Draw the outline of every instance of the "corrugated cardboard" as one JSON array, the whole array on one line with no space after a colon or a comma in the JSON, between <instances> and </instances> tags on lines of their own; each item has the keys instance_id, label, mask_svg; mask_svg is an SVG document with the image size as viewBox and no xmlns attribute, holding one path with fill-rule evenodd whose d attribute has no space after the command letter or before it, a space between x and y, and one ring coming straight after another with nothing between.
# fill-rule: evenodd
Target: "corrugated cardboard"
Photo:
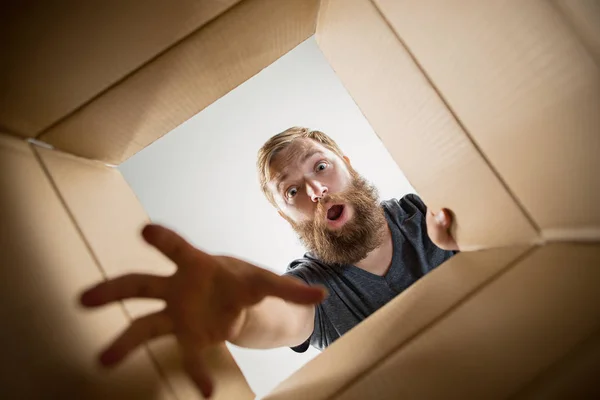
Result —
<instances>
[{"instance_id":1,"label":"corrugated cardboard","mask_svg":"<svg viewBox=\"0 0 600 400\"><path fill-rule=\"evenodd\" d=\"M103 277L79 230L72 220L68 210L57 195L43 168L26 142L0 134L0 264L2 268L0 312L2 323L0 338L3 347L0 368L0 396L4 399L122 399L140 398L155 399L174 399L173 394L160 376L147 352L142 349L109 375L96 366L96 354L104 348L107 339L118 334L131 321L120 306L112 306L90 313L78 308L77 298L82 289L100 281Z\"/></svg>"},{"instance_id":2,"label":"corrugated cardboard","mask_svg":"<svg viewBox=\"0 0 600 400\"><path fill-rule=\"evenodd\" d=\"M2 61L0 77L0 119L5 130L33 138L48 127L64 118L179 41L226 10L240 0L180 0L175 2L151 1L111 1L99 3L83 1L65 1L57 2L35 1L19 2L3 1L0 16L0 35L3 39L0 54Z\"/></svg>"},{"instance_id":3,"label":"corrugated cardboard","mask_svg":"<svg viewBox=\"0 0 600 400\"><path fill-rule=\"evenodd\" d=\"M373 315L367 323L356 327L274 390L267 399L306 399L306 387L314 388L311 399L472 398L505 398L518 394L524 398L542 393L550 396L573 394L573 389L586 396L596 391L598 358L597 341L600 330L600 300L597 285L600 278L600 245L563 243L546 245L529 250L521 248L506 248L460 254L414 285ZM327 371L327 379L322 378L323 371ZM344 358L355 363L340 362Z\"/></svg>"},{"instance_id":4,"label":"corrugated cardboard","mask_svg":"<svg viewBox=\"0 0 600 400\"><path fill-rule=\"evenodd\" d=\"M96 161L84 159L53 150L37 148L37 152L52 181L82 233L90 249L106 277L112 278L129 273L150 273L167 276L174 272L175 266L165 257L144 242L140 234L142 228L149 220L139 201L118 170ZM223 345L211 351L207 356L210 372L215 378L214 385L219 388L215 399L251 398L253 394L227 348ZM199 398L200 394L182 370L177 346L173 338L164 338L150 344L150 349L179 399ZM124 302L124 307L134 319L164 308L164 302L137 300Z\"/></svg>"},{"instance_id":5,"label":"corrugated cardboard","mask_svg":"<svg viewBox=\"0 0 600 400\"><path fill-rule=\"evenodd\" d=\"M539 248L472 295L402 349L388 356L384 363L370 369L360 381L351 383L335 398L344 400L365 399L375 394L378 399L419 398L505 399L517 393L539 375L544 376L550 368L559 363L581 344L598 333L600 329L600 292L597 285L600 280L600 245L551 244ZM584 376L571 382L574 388L585 384L588 391L598 384ZM384 388L381 392L373 388Z\"/></svg>"},{"instance_id":6,"label":"corrugated cardboard","mask_svg":"<svg viewBox=\"0 0 600 400\"><path fill-rule=\"evenodd\" d=\"M429 206L435 209L447 207L459 216L453 233L462 249L474 249L528 242L536 238L537 232L464 131L460 123L446 106L440 94L431 86L426 77L372 3L367 0L325 1L321 9L316 37L321 49L343 83L413 186Z\"/></svg>"},{"instance_id":7,"label":"corrugated cardboard","mask_svg":"<svg viewBox=\"0 0 600 400\"><path fill-rule=\"evenodd\" d=\"M14 135L34 135L70 153L38 148L6 135L0 136L0 260L7 271L2 292L3 342L9 345L2 363L2 399L15 390L20 397L101 398L198 398L198 393L181 371L172 340L159 341L138 352L117 371L101 375L92 366L94 355L131 319L161 305L138 302L85 314L74 305L79 291L102 278L134 270L168 274L174 268L141 242L138 231L148 218L119 173L94 159L118 164L262 69L317 30L317 40L331 65L402 169L431 208L449 207L455 214L453 233L464 250L485 249L477 252L462 252L421 280L332 345L268 395L270 399L459 398L597 398L600 320L600 244L599 181L600 99L600 9L594 0L474 1L322 0L309 0L252 0L194 3L182 0L177 4L119 5L141 14L127 15L110 5L70 4L66 14L49 6L5 12L8 3L2 3L2 32L13 32L1 54L10 48L14 57L3 57L0 102L0 125ZM252 399L252 395L223 344L206 356L217 378L216 398ZM158 30L134 23L152 21L166 12ZM111 47L105 32L128 38ZM39 60L52 51L50 65Z\"/></svg>"},{"instance_id":8,"label":"corrugated cardboard","mask_svg":"<svg viewBox=\"0 0 600 400\"><path fill-rule=\"evenodd\" d=\"M596 64L600 66L600 3L595 0L552 0L552 4L562 13L566 20L566 22L579 38L582 44L595 60Z\"/></svg>"},{"instance_id":9,"label":"corrugated cardboard","mask_svg":"<svg viewBox=\"0 0 600 400\"><path fill-rule=\"evenodd\" d=\"M361 324L345 334L343 338L335 342L322 353L276 388L265 400L285 399L290 400L306 398L306 388L311 387L311 399L315 400L336 398L349 387L365 378L371 369L382 363L392 354L401 352L415 340L469 299L503 274L531 251L530 247L520 246L460 254L430 273L427 279L421 279L371 316L368 324ZM385 393L387 387L379 385L380 393L375 387L371 387L373 398L377 398ZM326 379L321 376L324 371L328 371Z\"/></svg>"},{"instance_id":10,"label":"corrugated cardboard","mask_svg":"<svg viewBox=\"0 0 600 400\"><path fill-rule=\"evenodd\" d=\"M563 399L595 399L600 398L600 388L597 384L600 367L600 334L596 333L593 337L576 346L571 352L545 371L545 373L530 382L512 397L517 400L532 399L554 400Z\"/></svg>"},{"instance_id":11,"label":"corrugated cardboard","mask_svg":"<svg viewBox=\"0 0 600 400\"><path fill-rule=\"evenodd\" d=\"M194 115L260 71L307 38L314 32L319 0L247 0L232 8L219 18L191 35L111 89L102 94L68 118L40 135L40 139L68 152L114 164L118 164Z\"/></svg>"},{"instance_id":12,"label":"corrugated cardboard","mask_svg":"<svg viewBox=\"0 0 600 400\"><path fill-rule=\"evenodd\" d=\"M600 236L600 180L596 174L600 169L600 72L600 68L572 28L569 20L547 0L532 0L522 4L508 1L451 0L440 4L436 1L413 1L375 0L377 5L395 32L400 36L457 116L507 186L545 235L553 239L567 234L570 238L585 237L598 240ZM568 9L578 9L579 1L572 1ZM600 28L600 13L596 12L595 23Z\"/></svg>"}]
</instances>

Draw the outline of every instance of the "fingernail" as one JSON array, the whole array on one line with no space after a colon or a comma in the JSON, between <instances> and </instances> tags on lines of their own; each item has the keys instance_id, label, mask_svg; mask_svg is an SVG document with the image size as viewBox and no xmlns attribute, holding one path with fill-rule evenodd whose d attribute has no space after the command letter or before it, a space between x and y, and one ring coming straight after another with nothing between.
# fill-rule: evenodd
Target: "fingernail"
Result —
<instances>
[{"instance_id":1,"label":"fingernail","mask_svg":"<svg viewBox=\"0 0 600 400\"><path fill-rule=\"evenodd\" d=\"M93 288L82 293L79 300L81 305L86 306L91 306L98 305L101 301L101 300L98 295L96 295L93 289Z\"/></svg>"},{"instance_id":2,"label":"fingernail","mask_svg":"<svg viewBox=\"0 0 600 400\"><path fill-rule=\"evenodd\" d=\"M100 364L105 367L108 367L112 365L118 360L118 356L117 352L112 349L107 349L100 354L99 359Z\"/></svg>"},{"instance_id":3,"label":"fingernail","mask_svg":"<svg viewBox=\"0 0 600 400\"><path fill-rule=\"evenodd\" d=\"M85 306L90 305L91 301L90 300L90 296L88 291L87 291L83 293L82 293L79 298L79 302L80 304Z\"/></svg>"},{"instance_id":4,"label":"fingernail","mask_svg":"<svg viewBox=\"0 0 600 400\"><path fill-rule=\"evenodd\" d=\"M327 297L329 294L327 287L321 284L313 284L315 285L310 285L308 286L312 289L317 289L321 292L324 297Z\"/></svg>"},{"instance_id":5,"label":"fingernail","mask_svg":"<svg viewBox=\"0 0 600 400\"><path fill-rule=\"evenodd\" d=\"M142 230L141 234L146 241L149 241L149 239L151 235L153 229L153 225L151 224L147 224Z\"/></svg>"},{"instance_id":6,"label":"fingernail","mask_svg":"<svg viewBox=\"0 0 600 400\"><path fill-rule=\"evenodd\" d=\"M156 245L160 244L164 242L166 237L168 236L166 231L162 227L158 225L151 224L146 226L142 232L142 235L146 241L148 243L152 245Z\"/></svg>"},{"instance_id":7,"label":"fingernail","mask_svg":"<svg viewBox=\"0 0 600 400\"><path fill-rule=\"evenodd\" d=\"M446 223L446 216L444 211L442 209L435 217L436 221L441 225L445 225Z\"/></svg>"}]
</instances>

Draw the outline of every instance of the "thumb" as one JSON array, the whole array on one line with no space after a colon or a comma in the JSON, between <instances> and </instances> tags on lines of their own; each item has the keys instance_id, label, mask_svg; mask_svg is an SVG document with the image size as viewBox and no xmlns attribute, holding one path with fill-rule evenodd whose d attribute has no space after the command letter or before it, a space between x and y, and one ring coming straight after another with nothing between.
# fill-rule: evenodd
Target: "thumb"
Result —
<instances>
[{"instance_id":1,"label":"thumb","mask_svg":"<svg viewBox=\"0 0 600 400\"><path fill-rule=\"evenodd\" d=\"M448 209L443 209L436 213L429 211L426 218L428 234L433 243L444 250L459 250L458 246L451 234L449 230L452 224L452 216Z\"/></svg>"},{"instance_id":2,"label":"thumb","mask_svg":"<svg viewBox=\"0 0 600 400\"><path fill-rule=\"evenodd\" d=\"M435 216L435 220L436 222L442 229L447 230L450 228L452 222L452 218L448 210L446 209L442 209L442 210L438 212Z\"/></svg>"},{"instance_id":3,"label":"thumb","mask_svg":"<svg viewBox=\"0 0 600 400\"><path fill-rule=\"evenodd\" d=\"M265 295L268 295L278 297L284 300L299 304L314 304L319 303L325 299L328 294L327 288L320 286L309 286L298 278L287 276L279 276L271 273L263 279Z\"/></svg>"}]
</instances>

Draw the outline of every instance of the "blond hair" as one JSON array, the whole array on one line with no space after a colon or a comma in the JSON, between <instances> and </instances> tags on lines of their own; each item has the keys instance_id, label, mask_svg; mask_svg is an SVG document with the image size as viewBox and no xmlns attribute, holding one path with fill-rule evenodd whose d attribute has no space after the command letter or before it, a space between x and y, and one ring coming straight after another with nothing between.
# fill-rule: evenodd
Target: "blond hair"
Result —
<instances>
[{"instance_id":1,"label":"blond hair","mask_svg":"<svg viewBox=\"0 0 600 400\"><path fill-rule=\"evenodd\" d=\"M275 206L275 201L267 186L272 177L271 174L271 164L275 156L290 145L293 141L299 138L307 138L315 141L342 158L344 157L343 153L335 141L324 133L319 131L313 130L303 127L292 127L270 138L261 148L258 153L257 166L261 189L270 202Z\"/></svg>"}]
</instances>

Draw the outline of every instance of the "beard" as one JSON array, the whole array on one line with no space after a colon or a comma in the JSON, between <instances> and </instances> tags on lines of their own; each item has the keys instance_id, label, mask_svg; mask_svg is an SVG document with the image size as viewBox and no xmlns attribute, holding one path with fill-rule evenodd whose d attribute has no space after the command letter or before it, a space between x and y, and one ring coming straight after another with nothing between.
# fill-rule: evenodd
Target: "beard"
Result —
<instances>
[{"instance_id":1,"label":"beard","mask_svg":"<svg viewBox=\"0 0 600 400\"><path fill-rule=\"evenodd\" d=\"M365 258L372 251L381 245L385 236L385 228L387 224L383 209L379 203L377 189L352 170L352 180L349 187L342 193L324 196L318 203L313 220L300 223L292 223L293 228L306 248L324 263L336 265L354 264ZM330 230L327 225L327 212L329 206L340 203L352 206L355 215L338 230Z\"/></svg>"}]
</instances>

